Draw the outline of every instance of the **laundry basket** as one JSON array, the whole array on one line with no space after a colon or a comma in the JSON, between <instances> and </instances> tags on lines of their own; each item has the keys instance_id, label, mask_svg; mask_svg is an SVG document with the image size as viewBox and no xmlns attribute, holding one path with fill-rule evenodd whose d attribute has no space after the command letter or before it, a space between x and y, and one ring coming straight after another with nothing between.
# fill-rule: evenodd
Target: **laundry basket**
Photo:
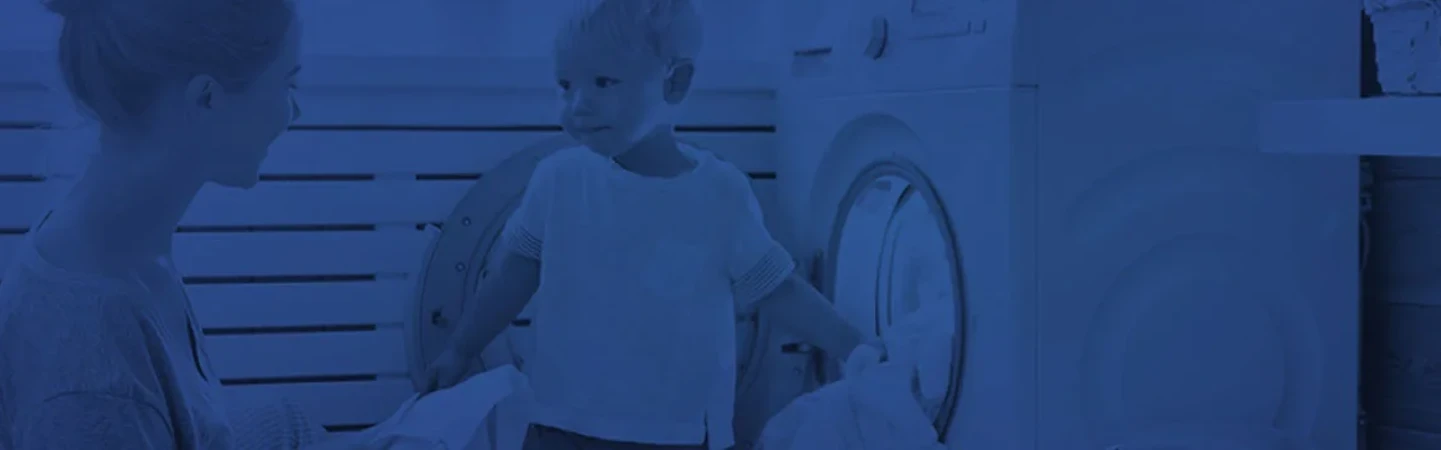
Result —
<instances>
[{"instance_id":1,"label":"laundry basket","mask_svg":"<svg viewBox=\"0 0 1441 450\"><path fill-rule=\"evenodd\" d=\"M1378 78L1384 93L1394 95L1441 94L1441 0L1364 0L1363 5L1373 24L1376 47L1376 60L1378 68Z\"/></svg>"}]
</instances>

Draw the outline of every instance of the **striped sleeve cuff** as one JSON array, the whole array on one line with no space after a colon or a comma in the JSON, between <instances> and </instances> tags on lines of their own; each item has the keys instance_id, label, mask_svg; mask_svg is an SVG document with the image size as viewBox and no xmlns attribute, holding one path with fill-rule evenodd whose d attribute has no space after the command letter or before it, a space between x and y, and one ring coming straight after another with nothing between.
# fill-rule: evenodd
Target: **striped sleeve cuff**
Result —
<instances>
[{"instance_id":1,"label":"striped sleeve cuff","mask_svg":"<svg viewBox=\"0 0 1441 450\"><path fill-rule=\"evenodd\" d=\"M512 251L532 259L539 261L541 258L542 244L542 240L537 236L522 227L512 224L511 226L507 226L502 237L504 245Z\"/></svg>"},{"instance_id":2,"label":"striped sleeve cuff","mask_svg":"<svg viewBox=\"0 0 1441 450\"><path fill-rule=\"evenodd\" d=\"M732 289L735 300L739 306L745 307L769 295L784 282L794 272L796 265L786 250L777 243L742 275L733 281Z\"/></svg>"}]
</instances>

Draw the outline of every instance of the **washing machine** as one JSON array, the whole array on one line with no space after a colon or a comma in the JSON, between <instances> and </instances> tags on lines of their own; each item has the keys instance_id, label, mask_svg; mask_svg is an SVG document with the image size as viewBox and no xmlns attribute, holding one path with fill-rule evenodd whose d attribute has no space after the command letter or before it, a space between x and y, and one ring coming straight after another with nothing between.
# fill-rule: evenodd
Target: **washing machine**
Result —
<instances>
[{"instance_id":1,"label":"washing machine","mask_svg":"<svg viewBox=\"0 0 1441 450\"><path fill-rule=\"evenodd\" d=\"M476 302L486 301L473 295L489 274L501 253L496 250L501 230L519 203L530 176L540 161L556 152L578 147L578 142L558 133L515 152L479 179L460 200L451 214L432 235L424 264L418 275L405 326L411 379L419 391L425 382L424 369L448 344L462 314ZM759 425L746 419L757 416L748 413L750 404L765 401L768 395L756 388L757 372L752 370L761 354L750 350L758 346L759 319L753 312L736 316L738 346L737 427L742 433L753 434ZM544 318L535 316L533 305L519 314L512 324L470 363L471 375L511 363L524 372L526 359L534 352L534 327L544 326ZM726 152L689 142L682 136L682 143L703 151L714 151L720 159Z\"/></svg>"},{"instance_id":2,"label":"washing machine","mask_svg":"<svg viewBox=\"0 0 1441 450\"><path fill-rule=\"evenodd\" d=\"M1350 95L1357 87L1355 54L1326 50L1349 47L1357 34L1353 0L1210 1L1130 0L1065 1L884 0L814 3L815 34L792 43L791 75L780 93L780 203L792 228L783 240L797 254L813 259L814 281L849 321L877 335L910 314L945 315L951 322L951 360L930 375L945 380L933 424L948 448L1055 450L1170 448L1356 449L1357 442L1358 292L1356 159L1342 156L1319 160L1263 154L1258 150L1255 111L1266 101ZM837 377L805 346L781 339L765 348L774 406Z\"/></svg>"}]
</instances>

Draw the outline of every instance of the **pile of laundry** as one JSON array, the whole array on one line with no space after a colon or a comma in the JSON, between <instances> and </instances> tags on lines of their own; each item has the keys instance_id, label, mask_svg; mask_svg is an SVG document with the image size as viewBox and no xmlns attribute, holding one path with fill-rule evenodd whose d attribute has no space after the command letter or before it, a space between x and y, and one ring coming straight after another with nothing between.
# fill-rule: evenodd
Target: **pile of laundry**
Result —
<instances>
[{"instance_id":1,"label":"pile of laundry","mask_svg":"<svg viewBox=\"0 0 1441 450\"><path fill-rule=\"evenodd\" d=\"M954 327L951 322L953 315L917 311L892 327L884 334L885 362L881 361L882 353L873 347L863 346L847 358L844 379L822 387L793 401L768 422L754 450L945 450L933 423L949 388Z\"/></svg>"},{"instance_id":2,"label":"pile of laundry","mask_svg":"<svg viewBox=\"0 0 1441 450\"><path fill-rule=\"evenodd\" d=\"M953 315L925 311L913 313L884 333L885 356L877 347L862 346L847 359L844 378L794 400L766 424L755 450L946 450L933 424L949 388L952 353ZM528 427L529 408L533 399L526 377L513 366L507 365L475 376L449 389L412 397L390 419L363 432L324 441L304 448L317 450L521 450Z\"/></svg>"}]
</instances>

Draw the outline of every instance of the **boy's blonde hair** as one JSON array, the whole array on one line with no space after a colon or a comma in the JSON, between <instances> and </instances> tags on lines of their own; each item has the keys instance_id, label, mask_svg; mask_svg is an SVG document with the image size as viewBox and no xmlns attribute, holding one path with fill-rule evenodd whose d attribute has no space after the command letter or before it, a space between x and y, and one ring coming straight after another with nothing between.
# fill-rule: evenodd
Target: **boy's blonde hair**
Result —
<instances>
[{"instance_id":1,"label":"boy's blonde hair","mask_svg":"<svg viewBox=\"0 0 1441 450\"><path fill-rule=\"evenodd\" d=\"M60 69L66 86L82 111L108 126L126 125L148 109L163 84L199 75L212 76L228 90L241 90L263 73L281 53L295 16L292 0L45 0L45 6L64 19L58 43Z\"/></svg>"},{"instance_id":2,"label":"boy's blonde hair","mask_svg":"<svg viewBox=\"0 0 1441 450\"><path fill-rule=\"evenodd\" d=\"M701 50L703 38L702 20L694 0L579 0L579 8L564 21L555 41L557 51L569 50L584 42L603 41L624 52L631 52L631 56L654 57L668 63L683 59L694 59Z\"/></svg>"}]
</instances>

